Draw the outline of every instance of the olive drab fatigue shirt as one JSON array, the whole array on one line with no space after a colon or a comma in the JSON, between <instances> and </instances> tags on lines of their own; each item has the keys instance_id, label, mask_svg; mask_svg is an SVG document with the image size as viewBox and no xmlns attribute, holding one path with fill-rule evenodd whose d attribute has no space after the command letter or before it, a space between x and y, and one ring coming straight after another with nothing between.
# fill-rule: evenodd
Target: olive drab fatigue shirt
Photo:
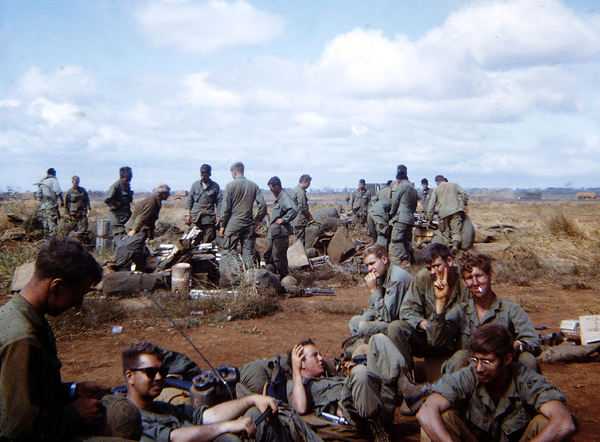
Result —
<instances>
[{"instance_id":1,"label":"olive drab fatigue shirt","mask_svg":"<svg viewBox=\"0 0 600 442\"><path fill-rule=\"evenodd\" d=\"M441 395L450 402L452 409L464 414L464 422L476 439L481 441L502 442L518 442L532 419L539 413L541 406L555 399L566 404L566 398L559 390L548 382L545 378L521 364L513 362L509 367L511 373L512 381L507 391L496 407L484 384L480 382L476 372L472 366L466 367L454 373L444 375L441 379L432 386L432 391Z\"/></svg>"},{"instance_id":2,"label":"olive drab fatigue shirt","mask_svg":"<svg viewBox=\"0 0 600 442\"><path fill-rule=\"evenodd\" d=\"M186 204L186 210L190 211L193 224L215 224L217 214L221 213L222 195L219 184L211 180L208 184L206 188L204 188L202 181L198 179L192 186Z\"/></svg>"}]
</instances>

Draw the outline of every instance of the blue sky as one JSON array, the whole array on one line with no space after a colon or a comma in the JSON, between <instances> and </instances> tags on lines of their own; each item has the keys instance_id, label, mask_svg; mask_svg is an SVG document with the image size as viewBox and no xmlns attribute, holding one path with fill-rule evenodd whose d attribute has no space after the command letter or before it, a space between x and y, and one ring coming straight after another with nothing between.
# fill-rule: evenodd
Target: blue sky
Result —
<instances>
[{"instance_id":1,"label":"blue sky","mask_svg":"<svg viewBox=\"0 0 600 442\"><path fill-rule=\"evenodd\" d=\"M597 187L600 170L600 7L597 2L573 0L460 1L456 0L232 1L169 0L159 1L0 1L0 189L32 190L48 167L55 167L63 190L69 187L72 174L80 175L84 188L103 191L116 179L120 165L134 168L133 189L150 190L163 181L175 189L188 189L199 176L200 164L211 163L215 180L223 186L230 180L229 167L235 160L246 163L246 176L265 188L269 177L279 175L285 187L293 187L302 173L311 174L313 189L354 187L360 178L379 183L393 178L397 164L406 164L412 182L442 174L466 187Z\"/></svg>"}]
</instances>

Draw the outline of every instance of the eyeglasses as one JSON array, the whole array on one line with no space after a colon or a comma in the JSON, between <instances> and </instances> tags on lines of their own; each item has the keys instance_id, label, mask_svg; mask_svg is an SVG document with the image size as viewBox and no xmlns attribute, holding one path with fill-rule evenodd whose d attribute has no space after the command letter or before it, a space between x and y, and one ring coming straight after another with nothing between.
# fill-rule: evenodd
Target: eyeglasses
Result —
<instances>
[{"instance_id":1,"label":"eyeglasses","mask_svg":"<svg viewBox=\"0 0 600 442\"><path fill-rule=\"evenodd\" d=\"M479 362L485 366L490 366L495 362L488 359L482 359L474 357L471 357L470 360L471 364L475 366L477 366Z\"/></svg>"},{"instance_id":2,"label":"eyeglasses","mask_svg":"<svg viewBox=\"0 0 600 442\"><path fill-rule=\"evenodd\" d=\"M133 368L129 370L132 371L138 371L142 372L150 379L155 379L157 373L160 373L162 379L163 378L164 378L168 375L169 371L169 367L164 366L162 367L155 367L137 368Z\"/></svg>"}]
</instances>

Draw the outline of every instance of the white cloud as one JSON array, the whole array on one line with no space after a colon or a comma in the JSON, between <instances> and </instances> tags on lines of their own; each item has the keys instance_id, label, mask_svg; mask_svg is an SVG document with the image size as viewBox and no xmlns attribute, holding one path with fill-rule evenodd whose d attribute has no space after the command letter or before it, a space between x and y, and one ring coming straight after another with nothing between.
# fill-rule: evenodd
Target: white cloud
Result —
<instances>
[{"instance_id":1,"label":"white cloud","mask_svg":"<svg viewBox=\"0 0 600 442\"><path fill-rule=\"evenodd\" d=\"M97 151L108 148L111 150L116 150L128 146L132 138L121 130L117 128L105 125L98 127L95 135L91 136L88 141L88 145L93 151Z\"/></svg>"},{"instance_id":2,"label":"white cloud","mask_svg":"<svg viewBox=\"0 0 600 442\"><path fill-rule=\"evenodd\" d=\"M187 51L201 53L208 53L227 48L240 47L247 47L267 43L280 35L284 27L283 18L258 10L245 1L236 1L232 3L218 0L198 1L188 0L155 2L151 4L136 15L141 32L152 44L174 46Z\"/></svg>"},{"instance_id":3,"label":"white cloud","mask_svg":"<svg viewBox=\"0 0 600 442\"><path fill-rule=\"evenodd\" d=\"M5 100L0 100L0 108L5 107L19 107L21 104L22 103L18 100L11 99L7 99Z\"/></svg>"},{"instance_id":4,"label":"white cloud","mask_svg":"<svg viewBox=\"0 0 600 442\"><path fill-rule=\"evenodd\" d=\"M381 31L357 29L338 36L326 44L323 54L315 64L307 67L306 73L320 90L344 96L371 97L401 97L434 102L451 99L467 99L475 97L485 100L501 96L512 89L524 89L527 94L546 94L556 78L547 79L537 76L534 83L523 84L519 83L528 69L544 67L550 72L557 66L560 71L570 64L596 62L600 44L600 29L576 16L561 3L554 0L512 0L499 2L487 2L458 11L451 15L443 26L432 30L414 43L401 34L392 40L384 37ZM577 86L587 74L584 69L563 78L561 84L555 84L553 92L546 100L552 100L552 95L561 91L568 79L567 92ZM531 99L524 97L525 102Z\"/></svg>"},{"instance_id":5,"label":"white cloud","mask_svg":"<svg viewBox=\"0 0 600 442\"><path fill-rule=\"evenodd\" d=\"M229 91L215 87L211 87L206 81L210 74L206 72L187 75L183 78L183 84L186 89L185 95L182 99L188 102L193 106L214 107L238 107L241 103L240 97Z\"/></svg>"},{"instance_id":6,"label":"white cloud","mask_svg":"<svg viewBox=\"0 0 600 442\"><path fill-rule=\"evenodd\" d=\"M52 99L69 99L75 97L87 96L95 92L95 88L93 83L89 76L85 74L82 66L62 66L55 71L49 74L43 74L38 67L32 67L20 78L17 81L12 91L20 96L31 97L43 96Z\"/></svg>"},{"instance_id":7,"label":"white cloud","mask_svg":"<svg viewBox=\"0 0 600 442\"><path fill-rule=\"evenodd\" d=\"M326 127L327 123L327 119L319 115L315 112L304 112L300 114L297 114L294 118L295 123L300 126L310 129L321 129Z\"/></svg>"},{"instance_id":8,"label":"white cloud","mask_svg":"<svg viewBox=\"0 0 600 442\"><path fill-rule=\"evenodd\" d=\"M44 98L38 98L32 102L28 110L28 114L35 117L40 117L47 121L50 128L62 122L76 121L85 116L83 110L77 106L70 103L54 103Z\"/></svg>"}]
</instances>

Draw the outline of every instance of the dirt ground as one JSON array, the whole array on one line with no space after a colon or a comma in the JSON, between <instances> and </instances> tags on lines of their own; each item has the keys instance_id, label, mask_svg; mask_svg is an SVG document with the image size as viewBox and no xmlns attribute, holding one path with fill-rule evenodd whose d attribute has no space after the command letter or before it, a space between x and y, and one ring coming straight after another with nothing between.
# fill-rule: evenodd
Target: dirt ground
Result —
<instances>
[{"instance_id":1,"label":"dirt ground","mask_svg":"<svg viewBox=\"0 0 600 442\"><path fill-rule=\"evenodd\" d=\"M359 309L368 307L368 293L364 286L336 289L335 296L318 296L306 298L285 299L282 311L273 316L254 320L229 322L216 326L204 325L184 331L214 366L225 364L239 366L253 359L266 358L285 352L300 340L311 337L326 357L333 358L341 353L341 344L349 335L347 315L325 313L329 304ZM104 337L83 337L58 342L59 355L63 363L63 381L98 380L112 387L123 384L120 366L120 351L133 341L150 340L165 348L185 353L203 368L208 366L178 332L165 319L164 326L154 327L141 331L129 326L128 322L120 323L123 329L121 334L112 334L109 326ZM572 441L600 441L599 421L600 363L542 364L543 374L567 396L569 408L575 418L578 429ZM566 291L558 287L519 288L496 285L495 292L499 295L520 301L529 312L536 326L548 326L547 332L558 331L558 320L576 318L590 313L590 309L598 307L597 290ZM402 417L398 411L391 436L395 440L419 441L417 419Z\"/></svg>"}]
</instances>

